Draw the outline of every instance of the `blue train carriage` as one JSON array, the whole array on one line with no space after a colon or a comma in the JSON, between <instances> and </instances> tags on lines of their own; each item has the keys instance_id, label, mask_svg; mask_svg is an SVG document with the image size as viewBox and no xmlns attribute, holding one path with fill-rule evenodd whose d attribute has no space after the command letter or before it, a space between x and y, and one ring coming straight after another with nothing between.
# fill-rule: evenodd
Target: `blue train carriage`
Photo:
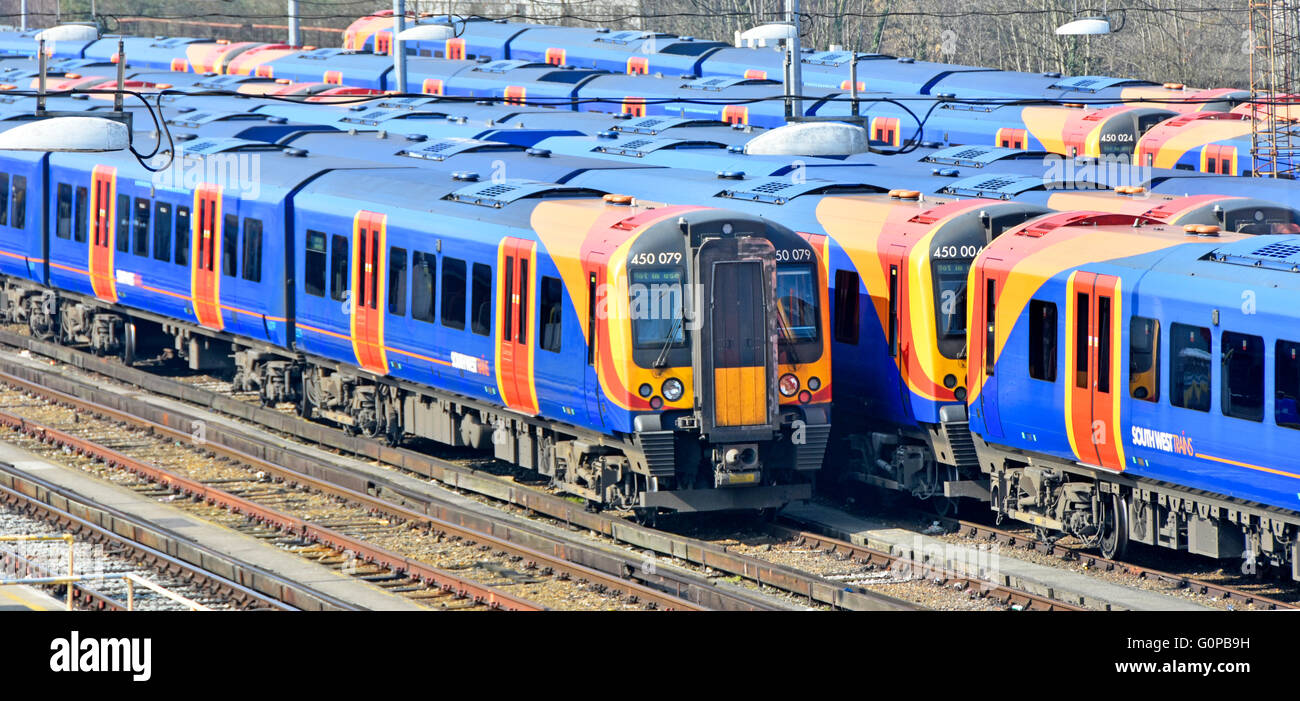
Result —
<instances>
[{"instance_id":1,"label":"blue train carriage","mask_svg":"<svg viewBox=\"0 0 1300 701\"><path fill-rule=\"evenodd\" d=\"M229 367L231 342L254 348L285 348L290 341L291 321L285 255L285 201L294 188L330 165L286 155L279 147L247 140L214 137L185 143L169 167L151 174L130 154L51 154L43 203L48 211L49 308L56 316L39 329L42 336L67 343L84 343L100 354L121 354L127 361L167 346L196 369Z\"/></svg>"},{"instance_id":2,"label":"blue train carriage","mask_svg":"<svg viewBox=\"0 0 1300 701\"><path fill-rule=\"evenodd\" d=\"M335 361L304 374L303 411L375 436L417 435L449 444L493 450L497 457L551 477L555 486L599 504L652 512L773 508L811 495L810 476L820 465L829 424L830 360L824 337L825 290L812 246L792 231L751 216L699 207L638 207L622 196L602 197L600 191L525 180L479 181L466 174L432 179L426 169L406 173L326 174L295 196L294 261L303 274L297 284L297 349ZM776 267L782 256L800 261L795 267Z\"/></svg>"},{"instance_id":3,"label":"blue train carriage","mask_svg":"<svg viewBox=\"0 0 1300 701\"><path fill-rule=\"evenodd\" d=\"M4 294L0 301L0 318L9 323L30 323L36 331L48 325L48 317L42 311L43 287L48 278L47 253L48 240L45 236L44 175L49 154L37 152L0 151L0 273Z\"/></svg>"},{"instance_id":4,"label":"blue train carriage","mask_svg":"<svg viewBox=\"0 0 1300 701\"><path fill-rule=\"evenodd\" d=\"M1131 541L1225 559L1248 557L1291 569L1292 578L1300 579L1297 496L1300 467L1295 452L1300 375L1294 318L1300 239L1292 235L1263 237L1191 231L1169 226L1083 226L1063 215L1033 223L996 241L980 255L972 274L970 366L970 424L995 511L1051 532L1070 533L1099 546L1106 556L1119 556Z\"/></svg>"}]
</instances>

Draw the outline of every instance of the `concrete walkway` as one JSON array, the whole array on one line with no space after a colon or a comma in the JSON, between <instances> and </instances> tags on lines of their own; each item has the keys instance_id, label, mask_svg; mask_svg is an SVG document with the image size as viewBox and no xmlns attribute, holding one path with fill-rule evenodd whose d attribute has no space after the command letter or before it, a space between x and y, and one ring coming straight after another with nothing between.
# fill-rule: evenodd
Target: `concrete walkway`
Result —
<instances>
[{"instance_id":1,"label":"concrete walkway","mask_svg":"<svg viewBox=\"0 0 1300 701\"><path fill-rule=\"evenodd\" d=\"M926 562L940 568L958 570L969 563L985 562L998 583L1083 606L1113 610L1204 611L1213 609L1181 597L1113 583L1093 576L1015 558L1005 550L999 550L995 559L980 554L976 548L963 546L905 529L890 527L882 522L858 517L816 504L787 506L782 515L809 525L813 530L838 539Z\"/></svg>"}]
</instances>

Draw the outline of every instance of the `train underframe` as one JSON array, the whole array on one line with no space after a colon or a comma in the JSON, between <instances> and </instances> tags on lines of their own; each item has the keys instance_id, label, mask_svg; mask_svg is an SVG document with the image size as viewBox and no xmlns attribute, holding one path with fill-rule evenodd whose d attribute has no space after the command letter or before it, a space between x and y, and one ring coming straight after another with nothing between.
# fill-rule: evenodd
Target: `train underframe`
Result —
<instances>
[{"instance_id":1,"label":"train underframe","mask_svg":"<svg viewBox=\"0 0 1300 701\"><path fill-rule=\"evenodd\" d=\"M849 436L848 443L856 470L849 478L877 487L906 493L932 504L937 513L947 514L960 502L984 503L1001 519L1009 519L1032 525L1041 538L1054 539L1069 533L1109 558L1121 558L1130 543L1179 550L1224 561L1248 574L1273 568L1300 582L1300 516L1262 505L1129 476L1040 455L1024 453L989 443L970 432L964 413L954 409L940 416L945 422L921 430L901 429L890 432L866 432Z\"/></svg>"},{"instance_id":2,"label":"train underframe","mask_svg":"<svg viewBox=\"0 0 1300 701\"><path fill-rule=\"evenodd\" d=\"M89 297L51 290L31 282L8 278L0 291L0 322L26 324L36 339L85 347L98 356L120 356L127 363L159 357L181 361L191 369L229 376L236 391L257 393L264 407L293 402L302 418L333 423L347 432L397 444L411 436L477 450L545 477L556 490L582 497L591 508L631 509L644 519L669 511L774 510L812 496L812 471L797 466L820 465L829 425L799 414L786 414L781 432L770 441L736 446L710 446L687 426L613 436L512 413L476 400L401 381L365 373L343 363L307 356L137 310L125 310ZM813 440L791 446L796 418ZM728 477L746 470L757 473L756 478L732 483ZM698 477L702 474L715 481L709 486ZM787 459L791 469L775 469ZM763 460L743 458L753 452Z\"/></svg>"}]
</instances>

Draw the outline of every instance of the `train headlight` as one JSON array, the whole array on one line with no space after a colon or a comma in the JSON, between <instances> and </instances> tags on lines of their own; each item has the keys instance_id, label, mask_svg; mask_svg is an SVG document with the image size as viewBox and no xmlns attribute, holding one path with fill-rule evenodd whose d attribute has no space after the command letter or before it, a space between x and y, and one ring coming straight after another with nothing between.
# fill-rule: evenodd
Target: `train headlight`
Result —
<instances>
[{"instance_id":1,"label":"train headlight","mask_svg":"<svg viewBox=\"0 0 1300 701\"><path fill-rule=\"evenodd\" d=\"M682 382L675 378L669 378L662 384L661 389L664 398L670 401L677 401L682 397L684 390L684 386Z\"/></svg>"},{"instance_id":2,"label":"train headlight","mask_svg":"<svg viewBox=\"0 0 1300 701\"><path fill-rule=\"evenodd\" d=\"M651 385L647 383L643 383L639 388L638 392L640 396L644 398L648 398L653 393L653 389Z\"/></svg>"},{"instance_id":3,"label":"train headlight","mask_svg":"<svg viewBox=\"0 0 1300 701\"><path fill-rule=\"evenodd\" d=\"M813 377L808 380L808 388L814 392L820 389L821 385L820 379L816 377Z\"/></svg>"},{"instance_id":4,"label":"train headlight","mask_svg":"<svg viewBox=\"0 0 1300 701\"><path fill-rule=\"evenodd\" d=\"M786 397L792 397L796 395L800 386L800 382L796 375L787 373L779 379L778 387L781 394Z\"/></svg>"}]
</instances>

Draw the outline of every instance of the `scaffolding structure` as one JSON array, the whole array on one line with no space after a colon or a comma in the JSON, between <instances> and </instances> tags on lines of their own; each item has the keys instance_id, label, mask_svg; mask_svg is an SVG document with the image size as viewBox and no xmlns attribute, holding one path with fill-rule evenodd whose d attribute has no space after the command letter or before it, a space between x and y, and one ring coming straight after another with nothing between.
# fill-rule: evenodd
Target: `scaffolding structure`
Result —
<instances>
[{"instance_id":1,"label":"scaffolding structure","mask_svg":"<svg viewBox=\"0 0 1300 701\"><path fill-rule=\"evenodd\" d=\"M1252 132L1252 174L1257 177L1296 177L1300 158L1300 123L1293 118L1300 117L1300 98L1296 91L1298 34L1300 31L1300 0L1249 0L1250 93L1254 118Z\"/></svg>"}]
</instances>

